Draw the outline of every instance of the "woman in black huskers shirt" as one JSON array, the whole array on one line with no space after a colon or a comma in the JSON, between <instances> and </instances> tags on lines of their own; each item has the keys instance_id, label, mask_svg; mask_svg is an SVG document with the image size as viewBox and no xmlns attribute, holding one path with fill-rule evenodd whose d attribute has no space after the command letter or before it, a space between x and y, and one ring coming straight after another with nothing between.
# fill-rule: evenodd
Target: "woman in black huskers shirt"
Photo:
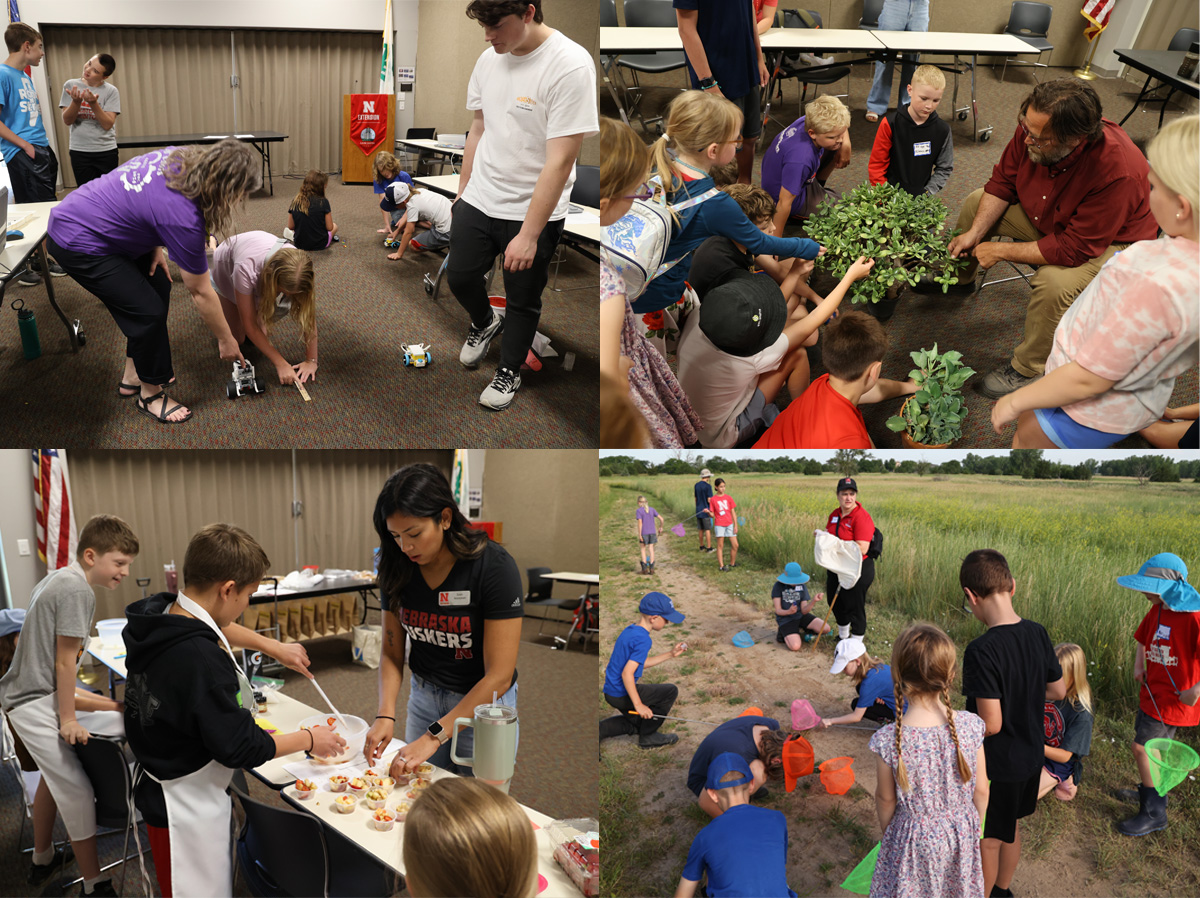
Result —
<instances>
[{"instance_id":1,"label":"woman in black huskers shirt","mask_svg":"<svg viewBox=\"0 0 1200 898\"><path fill-rule=\"evenodd\" d=\"M412 673L403 747L392 766L391 775L410 771L424 761L469 776L472 768L452 764L449 745L455 718L473 716L475 706L491 702L494 692L501 704L517 707L516 665L523 612L523 593L518 568L509 554L482 531L473 529L458 508L446 478L433 464L415 464L400 469L387 480L377 500L373 521L380 538L379 578L384 635L380 664L379 714L366 737L364 753L369 763L378 760L393 734L396 703L402 681L406 638L410 641L409 664ZM472 754L473 730L464 730L457 741L460 757Z\"/></svg>"}]
</instances>

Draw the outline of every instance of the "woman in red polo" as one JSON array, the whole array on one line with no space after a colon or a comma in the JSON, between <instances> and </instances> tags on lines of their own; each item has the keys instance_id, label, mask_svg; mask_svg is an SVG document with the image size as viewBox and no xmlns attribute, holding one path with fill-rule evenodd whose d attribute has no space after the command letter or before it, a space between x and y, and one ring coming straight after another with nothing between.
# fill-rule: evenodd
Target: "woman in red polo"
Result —
<instances>
[{"instance_id":1,"label":"woman in red polo","mask_svg":"<svg viewBox=\"0 0 1200 898\"><path fill-rule=\"evenodd\" d=\"M865 600L867 591L874 579L874 560L866 556L875 531L875 525L864 507L858 503L856 482L850 476L839 480L836 488L839 505L829 516L826 531L843 540L852 540L857 543L863 558L860 577L853 588L839 590L837 573L830 571L827 575L827 595L831 597L833 613L838 624L839 640L852 636L864 638L866 630Z\"/></svg>"}]
</instances>

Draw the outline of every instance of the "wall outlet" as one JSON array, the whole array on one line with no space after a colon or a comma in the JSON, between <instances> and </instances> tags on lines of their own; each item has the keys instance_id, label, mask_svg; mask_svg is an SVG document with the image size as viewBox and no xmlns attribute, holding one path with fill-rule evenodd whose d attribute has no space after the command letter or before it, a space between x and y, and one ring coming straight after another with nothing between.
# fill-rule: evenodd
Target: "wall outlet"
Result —
<instances>
[{"instance_id":1,"label":"wall outlet","mask_svg":"<svg viewBox=\"0 0 1200 898\"><path fill-rule=\"evenodd\" d=\"M27 539L18 539L17 542L18 555L23 556L29 556L31 553L30 541Z\"/></svg>"}]
</instances>

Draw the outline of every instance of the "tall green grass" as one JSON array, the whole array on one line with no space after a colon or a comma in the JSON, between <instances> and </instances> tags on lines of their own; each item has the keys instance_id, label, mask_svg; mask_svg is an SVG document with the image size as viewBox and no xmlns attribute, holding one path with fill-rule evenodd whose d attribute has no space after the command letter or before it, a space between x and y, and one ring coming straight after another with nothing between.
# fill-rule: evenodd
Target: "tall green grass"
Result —
<instances>
[{"instance_id":1,"label":"tall green grass","mask_svg":"<svg viewBox=\"0 0 1200 898\"><path fill-rule=\"evenodd\" d=\"M884 533L885 545L868 601L893 606L908 618L937 621L962 647L981 632L979 623L963 613L958 574L962 559L973 549L992 548L1006 555L1018 586L1014 604L1018 613L1045 626L1053 642L1078 642L1087 655L1093 692L1112 709L1134 706L1137 692L1132 675L1133 633L1149 606L1143 596L1115 584L1116 576L1135 572L1146 559L1161 551L1173 551L1195 568L1200 568L1200 489L1191 484L1137 486L1129 482L1080 484L1025 481L1010 478L959 476L944 480L898 475L863 475L857 478L861 502ZM822 528L835 505L834 478L776 474L728 475L728 489L746 522L739 530L740 549L781 570L787 561L797 561L823 585L824 572L814 567L812 530ZM655 495L655 504L670 525L694 513L693 476L614 478L611 483Z\"/></svg>"}]
</instances>

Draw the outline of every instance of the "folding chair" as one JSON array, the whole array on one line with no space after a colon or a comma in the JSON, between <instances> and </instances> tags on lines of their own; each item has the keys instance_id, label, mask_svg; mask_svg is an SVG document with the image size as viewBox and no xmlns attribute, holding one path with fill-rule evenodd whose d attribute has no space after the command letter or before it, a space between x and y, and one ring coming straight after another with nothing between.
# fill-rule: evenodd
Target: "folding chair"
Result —
<instances>
[{"instance_id":1,"label":"folding chair","mask_svg":"<svg viewBox=\"0 0 1200 898\"><path fill-rule=\"evenodd\" d=\"M878 29L878 21L884 4L884 0L864 0L863 5L863 12L860 18L859 29L874 31Z\"/></svg>"},{"instance_id":2,"label":"folding chair","mask_svg":"<svg viewBox=\"0 0 1200 898\"><path fill-rule=\"evenodd\" d=\"M439 162L439 174L444 173L445 161L444 155L437 160L432 152L424 150L416 150L416 168L409 173L418 174L421 164ZM436 139L436 128L408 128L405 134L405 139ZM408 146L402 144L405 170L409 170L410 154L415 151Z\"/></svg>"},{"instance_id":3,"label":"folding chair","mask_svg":"<svg viewBox=\"0 0 1200 898\"><path fill-rule=\"evenodd\" d=\"M4 765L14 774L22 797L24 808L17 844L22 854L32 853L34 846L23 847L22 844L27 822L32 826L33 796L40 781L40 774L36 772L28 773L22 769L16 752L15 741L5 716L0 712L0 751Z\"/></svg>"},{"instance_id":4,"label":"folding chair","mask_svg":"<svg viewBox=\"0 0 1200 898\"><path fill-rule=\"evenodd\" d=\"M524 601L527 616L540 618L543 622L537 635L541 635L545 620L549 619L546 610L550 607L558 607L552 596L554 581L547 579L542 575L552 572L550 567L533 567L527 569L528 591ZM530 608L537 608L543 612L539 615L529 615Z\"/></svg>"},{"instance_id":5,"label":"folding chair","mask_svg":"<svg viewBox=\"0 0 1200 898\"><path fill-rule=\"evenodd\" d=\"M73 746L94 791L96 808L96 821L101 835L123 832L124 842L120 859L101 867L102 872L122 864L121 884L115 887L117 892L121 893L125 877L125 863L129 860L142 858L141 842L136 831L142 821L133 806L133 782L130 765L125 755L123 738L92 734L86 743ZM131 832L137 845L136 851L130 855L128 846ZM82 877L62 885L64 889L82 882Z\"/></svg>"},{"instance_id":6,"label":"folding chair","mask_svg":"<svg viewBox=\"0 0 1200 898\"><path fill-rule=\"evenodd\" d=\"M1036 67L1049 67L1040 61L1041 53L1054 50L1054 45L1046 39L1051 21L1053 8L1050 4L1028 0L1014 0L1011 7L1009 20L1003 32L1020 38L1037 49L1037 58L1033 63L1010 57L1004 57L1000 81L1004 80L1007 64L1035 66L1034 78L1037 82Z\"/></svg>"},{"instance_id":7,"label":"folding chair","mask_svg":"<svg viewBox=\"0 0 1200 898\"><path fill-rule=\"evenodd\" d=\"M1013 272L1012 276L995 279L988 279L991 269L985 270L981 269L977 275L977 292L982 291L985 287L1016 280L1022 280L1029 286L1032 276L1037 272L1037 266L1026 265L1025 263L1018 263L1007 260L1002 260ZM1010 238L997 236L996 240L1013 242ZM1028 274L1022 268L1029 268Z\"/></svg>"},{"instance_id":8,"label":"folding chair","mask_svg":"<svg viewBox=\"0 0 1200 898\"><path fill-rule=\"evenodd\" d=\"M637 72L660 74L678 69L683 72L684 85L682 89L687 90L690 86L685 53L681 51L664 51L662 52L621 55L614 68L620 78L620 69L628 69L632 74L633 84L627 87L621 77L621 87L626 96L628 112L636 114L644 130L648 130L647 124L656 124L662 134L663 119L661 115L646 119L639 108L642 98L641 88L637 78ZM625 27L677 27L676 13L670 0L624 0Z\"/></svg>"},{"instance_id":9,"label":"folding chair","mask_svg":"<svg viewBox=\"0 0 1200 898\"><path fill-rule=\"evenodd\" d=\"M795 79L803 86L798 114L803 115L808 85L830 85L846 77L847 82L846 93L838 96L849 96L850 75L851 69L847 65L806 66L802 64L799 52L781 52L775 65L763 105L763 125L770 119L770 92L777 88L780 100L782 100L782 82L786 79ZM784 28L809 28L797 9L786 9L782 11ZM822 21L820 14L812 10L804 10L815 27L821 27ZM785 128L791 122L781 122L776 119L776 123Z\"/></svg>"}]
</instances>

